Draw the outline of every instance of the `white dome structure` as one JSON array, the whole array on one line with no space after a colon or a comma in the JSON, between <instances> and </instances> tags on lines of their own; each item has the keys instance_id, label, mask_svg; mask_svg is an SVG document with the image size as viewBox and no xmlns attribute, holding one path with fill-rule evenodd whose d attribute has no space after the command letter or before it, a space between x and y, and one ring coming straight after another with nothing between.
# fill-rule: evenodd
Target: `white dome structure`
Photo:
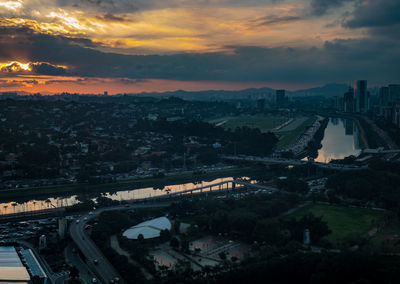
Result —
<instances>
[{"instance_id":1,"label":"white dome structure","mask_svg":"<svg viewBox=\"0 0 400 284\"><path fill-rule=\"evenodd\" d=\"M159 237L162 230L171 230L171 223L168 218L164 217L161 217L154 219L143 222L130 228L123 233L123 236L129 239L138 239L138 235L142 235L144 239L149 239Z\"/></svg>"}]
</instances>

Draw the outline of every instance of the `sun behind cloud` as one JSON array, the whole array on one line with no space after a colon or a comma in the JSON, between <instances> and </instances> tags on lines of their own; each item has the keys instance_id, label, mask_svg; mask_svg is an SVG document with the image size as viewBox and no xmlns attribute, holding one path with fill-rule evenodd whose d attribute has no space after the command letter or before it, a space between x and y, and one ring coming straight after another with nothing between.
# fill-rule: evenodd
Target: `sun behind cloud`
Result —
<instances>
[{"instance_id":1,"label":"sun behind cloud","mask_svg":"<svg viewBox=\"0 0 400 284\"><path fill-rule=\"evenodd\" d=\"M22 73L26 74L29 73L49 75L63 75L66 71L67 67L62 65L56 65L46 62L33 62L23 63L16 61L9 61L11 62L1 63L0 61L0 73Z\"/></svg>"}]
</instances>

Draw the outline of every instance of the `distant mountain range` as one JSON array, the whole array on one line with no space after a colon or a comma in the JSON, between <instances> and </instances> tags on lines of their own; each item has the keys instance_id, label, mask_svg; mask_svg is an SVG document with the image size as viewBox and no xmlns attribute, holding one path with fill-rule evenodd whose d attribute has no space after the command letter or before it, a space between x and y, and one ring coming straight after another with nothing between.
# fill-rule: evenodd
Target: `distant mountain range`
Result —
<instances>
[{"instance_id":1,"label":"distant mountain range","mask_svg":"<svg viewBox=\"0 0 400 284\"><path fill-rule=\"evenodd\" d=\"M181 90L159 93L149 93L131 94L138 96L165 97L170 97L172 96L188 100L203 100L207 101L212 100L242 100L244 99L275 98L275 89L265 87L257 89L253 88L235 91L218 90L198 91L187 91ZM317 87L308 89L293 91L287 91L286 93L289 97L308 96L341 96L348 90L349 86L345 84L328 84L321 87Z\"/></svg>"},{"instance_id":2,"label":"distant mountain range","mask_svg":"<svg viewBox=\"0 0 400 284\"><path fill-rule=\"evenodd\" d=\"M275 99L275 89L265 87L263 88L252 88L234 91L218 90L196 91L190 91L180 90L164 92L160 93L156 92L149 92L133 94L128 94L134 96L142 96L159 98L176 97L187 100L208 101L224 101L254 99L266 98L267 99ZM341 96L348 90L349 86L345 84L326 84L324 86L294 91L287 91L286 93L288 97L321 96L329 97L334 96ZM18 95L23 96L31 95L30 93L18 91ZM45 95L50 95L46 93Z\"/></svg>"},{"instance_id":3,"label":"distant mountain range","mask_svg":"<svg viewBox=\"0 0 400 284\"><path fill-rule=\"evenodd\" d=\"M310 89L298 90L293 92L289 92L290 95L290 93L296 96L340 96L344 94L349 88L349 85L343 84L338 84L332 83L334 84L327 84L321 87L309 88Z\"/></svg>"}]
</instances>

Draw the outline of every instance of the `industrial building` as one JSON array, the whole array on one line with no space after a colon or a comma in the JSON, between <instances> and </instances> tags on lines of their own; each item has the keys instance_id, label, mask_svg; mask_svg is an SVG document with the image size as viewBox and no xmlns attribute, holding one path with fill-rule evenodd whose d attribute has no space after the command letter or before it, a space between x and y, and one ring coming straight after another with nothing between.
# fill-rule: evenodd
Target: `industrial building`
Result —
<instances>
[{"instance_id":1,"label":"industrial building","mask_svg":"<svg viewBox=\"0 0 400 284\"><path fill-rule=\"evenodd\" d=\"M0 248L0 283L28 283L31 279L27 269L23 264L14 246L4 246Z\"/></svg>"},{"instance_id":2,"label":"industrial building","mask_svg":"<svg viewBox=\"0 0 400 284\"><path fill-rule=\"evenodd\" d=\"M47 283L48 277L43 269L40 264L37 258L31 249L27 248L28 249L21 248L17 250L14 246L0 246L0 283L11 283L26 284L31 283L31 277L36 276L44 280L44 283Z\"/></svg>"}]
</instances>

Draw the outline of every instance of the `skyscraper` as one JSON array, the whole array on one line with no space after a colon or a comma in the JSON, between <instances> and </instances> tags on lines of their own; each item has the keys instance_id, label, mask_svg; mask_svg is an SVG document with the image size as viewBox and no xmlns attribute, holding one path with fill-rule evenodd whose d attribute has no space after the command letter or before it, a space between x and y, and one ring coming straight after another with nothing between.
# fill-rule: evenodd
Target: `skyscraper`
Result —
<instances>
[{"instance_id":1,"label":"skyscraper","mask_svg":"<svg viewBox=\"0 0 400 284\"><path fill-rule=\"evenodd\" d=\"M390 101L393 102L400 102L400 85L398 84L391 84L388 86L389 90Z\"/></svg>"},{"instance_id":2,"label":"skyscraper","mask_svg":"<svg viewBox=\"0 0 400 284\"><path fill-rule=\"evenodd\" d=\"M276 90L276 102L277 106L282 106L284 105L286 101L285 94L285 90Z\"/></svg>"},{"instance_id":3,"label":"skyscraper","mask_svg":"<svg viewBox=\"0 0 400 284\"><path fill-rule=\"evenodd\" d=\"M349 87L349 89L344 95L344 111L347 112L354 112L355 108L355 105L354 92L353 88Z\"/></svg>"},{"instance_id":4,"label":"skyscraper","mask_svg":"<svg viewBox=\"0 0 400 284\"><path fill-rule=\"evenodd\" d=\"M369 94L367 90L367 81L365 80L357 80L355 83L355 90L356 108L356 112L360 112L363 113L368 111L369 109Z\"/></svg>"},{"instance_id":5,"label":"skyscraper","mask_svg":"<svg viewBox=\"0 0 400 284\"><path fill-rule=\"evenodd\" d=\"M389 94L389 87L381 87L379 90L379 102L380 106L387 106L389 102L390 98Z\"/></svg>"}]
</instances>

